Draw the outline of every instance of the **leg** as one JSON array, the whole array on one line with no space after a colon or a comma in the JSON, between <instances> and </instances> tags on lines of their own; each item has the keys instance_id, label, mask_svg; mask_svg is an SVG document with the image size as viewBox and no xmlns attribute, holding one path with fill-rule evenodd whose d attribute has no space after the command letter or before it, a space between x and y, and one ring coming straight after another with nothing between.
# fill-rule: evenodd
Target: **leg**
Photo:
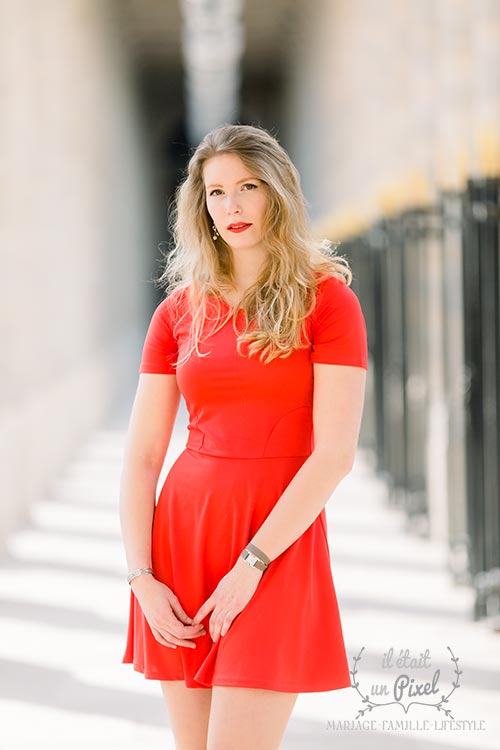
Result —
<instances>
[{"instance_id":1,"label":"leg","mask_svg":"<svg viewBox=\"0 0 500 750\"><path fill-rule=\"evenodd\" d=\"M211 702L212 688L187 688L183 680L168 681L160 681L162 690L167 706L167 710L175 740L175 750L206 750L207 744L207 734Z\"/></svg>"},{"instance_id":2,"label":"leg","mask_svg":"<svg viewBox=\"0 0 500 750\"><path fill-rule=\"evenodd\" d=\"M296 701L298 694L251 688L212 686L212 701L208 732L207 750L257 750L279 750L279 745Z\"/></svg>"}]
</instances>

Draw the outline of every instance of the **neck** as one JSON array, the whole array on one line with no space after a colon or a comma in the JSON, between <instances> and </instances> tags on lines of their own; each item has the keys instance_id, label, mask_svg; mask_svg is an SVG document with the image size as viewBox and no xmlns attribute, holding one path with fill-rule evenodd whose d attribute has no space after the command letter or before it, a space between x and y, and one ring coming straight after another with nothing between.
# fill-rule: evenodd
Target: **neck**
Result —
<instances>
[{"instance_id":1,"label":"neck","mask_svg":"<svg viewBox=\"0 0 500 750\"><path fill-rule=\"evenodd\" d=\"M242 294L252 285L255 283L267 258L267 251L253 247L246 249L240 248L236 251L231 250L233 261L233 272L236 291Z\"/></svg>"}]
</instances>

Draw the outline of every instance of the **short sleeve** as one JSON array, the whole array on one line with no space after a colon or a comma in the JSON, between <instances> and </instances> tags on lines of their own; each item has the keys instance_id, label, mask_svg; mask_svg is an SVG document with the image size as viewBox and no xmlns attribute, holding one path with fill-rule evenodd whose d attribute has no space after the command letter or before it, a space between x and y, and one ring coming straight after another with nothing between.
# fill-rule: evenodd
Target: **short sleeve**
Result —
<instances>
[{"instance_id":1,"label":"short sleeve","mask_svg":"<svg viewBox=\"0 0 500 750\"><path fill-rule=\"evenodd\" d=\"M336 277L330 277L320 283L317 292L317 303L312 315L312 341L311 362L319 363L357 366L368 370L368 356L366 323L358 297L354 292L343 280Z\"/></svg>"},{"instance_id":2,"label":"short sleeve","mask_svg":"<svg viewBox=\"0 0 500 750\"><path fill-rule=\"evenodd\" d=\"M173 366L178 356L178 345L172 329L171 310L171 298L167 297L158 306L152 316L145 339L143 347L139 373L175 374L176 370Z\"/></svg>"}]
</instances>

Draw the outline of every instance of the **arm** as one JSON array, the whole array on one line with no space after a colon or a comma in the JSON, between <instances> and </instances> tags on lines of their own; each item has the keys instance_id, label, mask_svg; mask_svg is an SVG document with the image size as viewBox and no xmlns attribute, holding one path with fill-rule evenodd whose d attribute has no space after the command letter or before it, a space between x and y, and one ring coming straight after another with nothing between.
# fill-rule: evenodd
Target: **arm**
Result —
<instances>
[{"instance_id":1,"label":"arm","mask_svg":"<svg viewBox=\"0 0 500 750\"><path fill-rule=\"evenodd\" d=\"M129 424L120 489L120 520L129 571L136 568L151 567L152 524L155 506L156 487L171 437L180 400L180 395L175 374L141 373ZM150 575L140 575L132 580L131 587L155 638L160 644L173 648L179 646L196 647L188 638L204 635L204 628L190 626L190 619L173 591Z\"/></svg>"},{"instance_id":2,"label":"arm","mask_svg":"<svg viewBox=\"0 0 500 750\"><path fill-rule=\"evenodd\" d=\"M129 571L136 568L151 567L151 543L152 523L155 505L156 488L173 429L180 401L180 395L175 374L143 374L139 375L139 382L132 409L128 429L120 487L120 520L128 567ZM131 584L134 591L148 576L137 576Z\"/></svg>"},{"instance_id":3,"label":"arm","mask_svg":"<svg viewBox=\"0 0 500 750\"><path fill-rule=\"evenodd\" d=\"M254 537L251 542L267 554L272 561L293 543L315 520L340 482L351 471L358 441L365 396L366 370L360 367L345 366L314 363L314 388L313 411L314 450L298 471Z\"/></svg>"}]
</instances>

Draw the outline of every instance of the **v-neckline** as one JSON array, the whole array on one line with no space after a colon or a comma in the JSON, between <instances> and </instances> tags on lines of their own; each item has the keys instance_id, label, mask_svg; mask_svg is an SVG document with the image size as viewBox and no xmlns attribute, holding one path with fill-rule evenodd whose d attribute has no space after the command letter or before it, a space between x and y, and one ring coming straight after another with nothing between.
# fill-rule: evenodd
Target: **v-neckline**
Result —
<instances>
[{"instance_id":1,"label":"v-neckline","mask_svg":"<svg viewBox=\"0 0 500 750\"><path fill-rule=\"evenodd\" d=\"M229 303L219 292L215 293L214 298L218 298L223 304L225 306L233 311L234 311L236 306Z\"/></svg>"},{"instance_id":2,"label":"v-neckline","mask_svg":"<svg viewBox=\"0 0 500 750\"><path fill-rule=\"evenodd\" d=\"M222 316L225 317L227 316L227 320L225 320L224 326L234 319L235 307L231 305L218 293L213 293L212 299L215 305L216 300L218 299L222 305L223 309ZM242 317L245 313L243 308L239 308L236 315L236 321L241 323Z\"/></svg>"}]
</instances>

